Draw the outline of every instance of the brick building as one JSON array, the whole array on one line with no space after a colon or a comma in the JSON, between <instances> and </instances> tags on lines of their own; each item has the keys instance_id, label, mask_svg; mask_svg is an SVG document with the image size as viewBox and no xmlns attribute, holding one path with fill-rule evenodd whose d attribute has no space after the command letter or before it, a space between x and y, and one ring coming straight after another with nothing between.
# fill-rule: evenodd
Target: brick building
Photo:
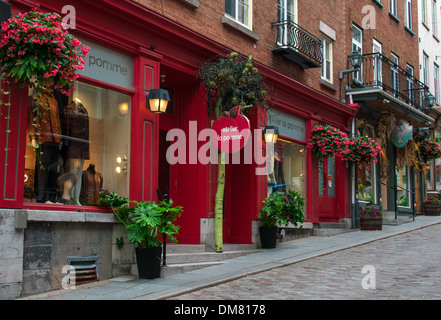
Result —
<instances>
[{"instance_id":1,"label":"brick building","mask_svg":"<svg viewBox=\"0 0 441 320\"><path fill-rule=\"evenodd\" d=\"M250 114L251 129L263 128L266 124L278 125L281 137L276 145L277 169L273 177L255 175L256 164L232 164L227 167L226 190L224 205L224 243L259 245L257 216L263 199L272 191L296 190L306 198L304 229L310 232L313 226L323 222L337 223L355 221L355 186L350 184L351 169L340 159L317 160L306 146L312 126L317 123L331 124L347 133L359 128L353 121L360 107L359 120L378 121L371 108L388 109L399 113L403 104L398 101L396 108L378 105L375 101L384 94L367 95L368 82L354 82L351 75L339 79L339 71L350 67L347 58L353 49L361 50L366 59L374 52L372 38L381 44L383 54L389 58L392 52L399 57L400 66L418 68L416 2L412 2L412 24L406 25L400 2L396 14L389 14L387 6L378 1L248 0L204 1L190 0L148 1L110 0L75 1L76 29L69 30L91 49L73 95L64 99L68 102L81 100L89 114L90 156L79 163L86 179L91 172L101 173L102 188L138 200L158 200L158 191L169 194L176 204L184 207L184 214L178 222L181 227L178 239L181 244L200 244L213 251L214 219L213 215L217 165L187 162L173 165L166 162L167 132L178 127L190 138L192 123L196 123L198 131L210 127L214 116L208 112L205 91L196 75L199 67L204 61L236 51L244 56L253 55L255 63L270 89L268 100L271 106L267 119ZM60 288L67 257L99 257L100 278L104 279L131 272L134 257L132 249L117 250L113 240L125 233L109 212L90 203L60 203L60 190L55 188L51 198L42 201L40 192L45 191L35 187L43 177L35 173L35 157L26 136L27 90L11 87L14 103L13 114L0 124L14 128L10 133L0 132L1 146L14 138L17 143L5 151L9 164L0 174L0 212L7 226L0 236L15 246L1 265L7 276L1 279L0 287L8 288L5 298ZM61 13L69 1L40 0L36 3L25 0L9 0L13 14L29 10L36 4L42 11ZM146 108L146 93L158 87L168 90L171 100L167 114L157 115ZM376 13L376 30L363 27L365 4ZM416 127L432 119L419 111L413 116L400 114ZM56 173L60 175L70 167L66 155L60 155ZM122 74L104 68L104 61L112 63L127 71ZM365 62L359 79L370 69ZM13 227L19 216L26 222ZM61 101L58 108L62 111L67 106ZM368 174L379 174L379 167ZM395 41L397 33L403 41ZM205 143L197 141L198 148Z\"/></svg>"}]
</instances>

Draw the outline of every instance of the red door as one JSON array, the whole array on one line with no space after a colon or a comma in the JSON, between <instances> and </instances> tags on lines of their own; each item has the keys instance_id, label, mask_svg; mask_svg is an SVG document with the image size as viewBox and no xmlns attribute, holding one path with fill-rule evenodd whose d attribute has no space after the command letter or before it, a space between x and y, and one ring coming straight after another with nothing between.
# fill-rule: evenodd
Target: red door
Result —
<instances>
[{"instance_id":1,"label":"red door","mask_svg":"<svg viewBox=\"0 0 441 320\"><path fill-rule=\"evenodd\" d=\"M332 158L327 158L317 161L317 169L316 189L318 196L318 203L317 208L319 215L320 221L331 221L339 218L338 201L337 194L339 179L338 179L336 162L335 158L331 157Z\"/></svg>"}]
</instances>

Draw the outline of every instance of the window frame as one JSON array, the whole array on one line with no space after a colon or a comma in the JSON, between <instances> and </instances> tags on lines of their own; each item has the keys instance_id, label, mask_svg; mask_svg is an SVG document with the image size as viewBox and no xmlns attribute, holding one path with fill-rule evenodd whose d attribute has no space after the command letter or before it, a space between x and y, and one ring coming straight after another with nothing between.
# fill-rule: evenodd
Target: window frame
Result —
<instances>
[{"instance_id":1,"label":"window frame","mask_svg":"<svg viewBox=\"0 0 441 320\"><path fill-rule=\"evenodd\" d=\"M252 13L252 0L226 0L225 3L225 9L224 11L227 16L239 24L247 28L248 29L252 30L252 22L253 18ZM245 8L246 5L247 7L247 13L248 19L247 23L245 23L245 19L246 13L244 16L244 21L241 21L239 15L240 10L239 9L239 3L243 3ZM226 8L227 1L231 1L234 5L234 16L227 12L227 6Z\"/></svg>"},{"instance_id":2,"label":"window frame","mask_svg":"<svg viewBox=\"0 0 441 320\"><path fill-rule=\"evenodd\" d=\"M363 54L363 33L362 29L354 24L352 24L352 51L357 51L361 54ZM359 83L363 83L363 75L362 77L363 71L363 65L361 65L360 70L361 71L354 72L353 75L353 79L359 82ZM354 37L354 30L357 30L360 36L360 41L356 40Z\"/></svg>"},{"instance_id":3,"label":"window frame","mask_svg":"<svg viewBox=\"0 0 441 320\"><path fill-rule=\"evenodd\" d=\"M405 6L404 10L405 18L404 20L405 26L406 27L410 30L412 30L413 25L412 24L412 0L404 0L405 2Z\"/></svg>"},{"instance_id":4,"label":"window frame","mask_svg":"<svg viewBox=\"0 0 441 320\"><path fill-rule=\"evenodd\" d=\"M328 82L333 83L333 41L330 40L325 37L322 38L323 50L323 61L322 66L321 79L322 79ZM329 53L329 57L327 57L326 53ZM329 74L329 79L327 76L328 72ZM328 47L329 51L326 51ZM329 63L329 68L327 64L327 63Z\"/></svg>"},{"instance_id":5,"label":"window frame","mask_svg":"<svg viewBox=\"0 0 441 320\"><path fill-rule=\"evenodd\" d=\"M395 17L397 17L397 0L389 0L389 13Z\"/></svg>"}]
</instances>

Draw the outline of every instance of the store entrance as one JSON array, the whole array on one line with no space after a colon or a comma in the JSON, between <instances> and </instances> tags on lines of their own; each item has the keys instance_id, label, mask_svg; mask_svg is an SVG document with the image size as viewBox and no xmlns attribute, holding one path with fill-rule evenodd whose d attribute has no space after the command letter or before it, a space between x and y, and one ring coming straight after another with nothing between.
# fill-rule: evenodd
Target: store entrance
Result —
<instances>
[{"instance_id":1,"label":"store entrance","mask_svg":"<svg viewBox=\"0 0 441 320\"><path fill-rule=\"evenodd\" d=\"M335 157L331 157L329 158L325 158L317 161L317 172L316 189L318 193L318 205L317 207L320 220L326 220L330 221L339 217L337 196L338 184L336 165Z\"/></svg>"}]
</instances>

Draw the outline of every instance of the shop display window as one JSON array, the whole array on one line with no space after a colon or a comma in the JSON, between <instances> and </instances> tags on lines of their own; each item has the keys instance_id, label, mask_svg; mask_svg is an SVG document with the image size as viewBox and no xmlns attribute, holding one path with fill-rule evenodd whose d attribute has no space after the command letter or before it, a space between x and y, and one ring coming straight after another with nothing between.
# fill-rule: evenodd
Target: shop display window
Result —
<instances>
[{"instance_id":1,"label":"shop display window","mask_svg":"<svg viewBox=\"0 0 441 320\"><path fill-rule=\"evenodd\" d=\"M306 196L305 175L306 168L305 155L305 146L301 144L285 140L279 139L274 147L274 155L270 155L270 164L273 168L273 172L268 176L268 194L277 191L286 192L292 190L297 192L304 197Z\"/></svg>"},{"instance_id":2,"label":"shop display window","mask_svg":"<svg viewBox=\"0 0 441 320\"><path fill-rule=\"evenodd\" d=\"M30 92L25 167L25 180L24 201L36 203L93 206L99 205L99 192L104 190L116 192L123 196L129 196L130 122L131 96L113 90L101 88L87 83L77 82L75 91L69 96L44 93L37 104L33 100L33 91Z\"/></svg>"},{"instance_id":3,"label":"shop display window","mask_svg":"<svg viewBox=\"0 0 441 320\"><path fill-rule=\"evenodd\" d=\"M358 200L371 202L372 203L377 204L376 187L377 187L376 182L376 164L372 164L369 166L357 166L358 173L357 171L358 183L357 181ZM364 135L372 139L375 139L374 131L373 127L369 125L365 125L363 132Z\"/></svg>"}]
</instances>

